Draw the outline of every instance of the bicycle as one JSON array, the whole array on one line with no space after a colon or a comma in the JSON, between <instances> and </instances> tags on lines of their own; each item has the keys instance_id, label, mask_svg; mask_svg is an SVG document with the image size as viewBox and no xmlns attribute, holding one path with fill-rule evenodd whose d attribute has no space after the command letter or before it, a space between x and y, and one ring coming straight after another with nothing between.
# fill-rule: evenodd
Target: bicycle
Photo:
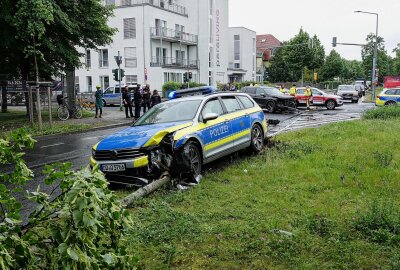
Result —
<instances>
[{"instance_id":1,"label":"bicycle","mask_svg":"<svg viewBox=\"0 0 400 270\"><path fill-rule=\"evenodd\" d=\"M80 119L81 119L83 115L82 107L78 104L75 105L72 110L69 110L68 107L68 100L67 102L68 97L66 97L61 99L61 105L59 101L59 107L57 111L58 117L60 120L65 121L71 117L73 118Z\"/></svg>"}]
</instances>

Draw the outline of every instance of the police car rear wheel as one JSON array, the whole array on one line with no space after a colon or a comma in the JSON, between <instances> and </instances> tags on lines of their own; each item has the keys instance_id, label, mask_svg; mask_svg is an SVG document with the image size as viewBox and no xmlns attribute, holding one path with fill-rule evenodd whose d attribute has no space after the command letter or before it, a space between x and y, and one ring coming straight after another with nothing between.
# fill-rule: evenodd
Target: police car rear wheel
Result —
<instances>
[{"instance_id":1,"label":"police car rear wheel","mask_svg":"<svg viewBox=\"0 0 400 270\"><path fill-rule=\"evenodd\" d=\"M264 145L264 139L263 132L259 125L254 125L251 131L251 141L250 150L253 152L257 153L261 151L263 149Z\"/></svg>"}]
</instances>

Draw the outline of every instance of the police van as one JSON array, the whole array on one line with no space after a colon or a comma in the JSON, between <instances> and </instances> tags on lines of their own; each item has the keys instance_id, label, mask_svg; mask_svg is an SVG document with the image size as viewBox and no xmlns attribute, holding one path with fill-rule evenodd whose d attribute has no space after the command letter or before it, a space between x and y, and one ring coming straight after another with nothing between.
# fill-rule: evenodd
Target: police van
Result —
<instances>
[{"instance_id":1,"label":"police van","mask_svg":"<svg viewBox=\"0 0 400 270\"><path fill-rule=\"evenodd\" d=\"M116 86L111 86L107 88L106 89L103 94L103 104L104 106L111 105L120 105L121 99L122 94L121 93L119 85L114 85ZM128 91L133 95L134 92L137 87L137 84L132 84L128 85L121 85L121 90L127 86L128 86Z\"/></svg>"}]
</instances>

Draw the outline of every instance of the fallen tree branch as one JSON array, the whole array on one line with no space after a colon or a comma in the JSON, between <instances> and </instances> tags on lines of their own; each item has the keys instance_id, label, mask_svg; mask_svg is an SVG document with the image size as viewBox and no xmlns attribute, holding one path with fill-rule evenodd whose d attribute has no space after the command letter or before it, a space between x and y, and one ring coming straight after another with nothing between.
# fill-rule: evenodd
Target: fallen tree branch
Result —
<instances>
[{"instance_id":1,"label":"fallen tree branch","mask_svg":"<svg viewBox=\"0 0 400 270\"><path fill-rule=\"evenodd\" d=\"M121 201L122 206L125 208L129 208L136 200L145 196L155 191L161 187L171 182L172 179L170 175L166 172L157 180L141 188L130 194L122 200Z\"/></svg>"}]
</instances>

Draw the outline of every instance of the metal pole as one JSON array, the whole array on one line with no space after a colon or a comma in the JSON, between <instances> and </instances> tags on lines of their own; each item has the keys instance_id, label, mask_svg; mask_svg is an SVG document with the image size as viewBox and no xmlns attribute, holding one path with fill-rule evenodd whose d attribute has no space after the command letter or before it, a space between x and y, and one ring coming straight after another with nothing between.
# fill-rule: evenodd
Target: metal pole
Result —
<instances>
[{"instance_id":1,"label":"metal pole","mask_svg":"<svg viewBox=\"0 0 400 270\"><path fill-rule=\"evenodd\" d=\"M53 127L52 114L52 108L51 93L49 85L47 88L48 102L48 107L49 119L49 123L51 129Z\"/></svg>"},{"instance_id":2,"label":"metal pole","mask_svg":"<svg viewBox=\"0 0 400 270\"><path fill-rule=\"evenodd\" d=\"M28 99L29 107L29 116L30 122L33 128L34 124L34 120L33 103L34 105L33 98L32 87L30 84L29 89Z\"/></svg>"},{"instance_id":3,"label":"metal pole","mask_svg":"<svg viewBox=\"0 0 400 270\"><path fill-rule=\"evenodd\" d=\"M39 124L39 130L42 130L42 123L41 110L40 93L40 89L38 84L36 85L37 105L38 122Z\"/></svg>"},{"instance_id":4,"label":"metal pole","mask_svg":"<svg viewBox=\"0 0 400 270\"><path fill-rule=\"evenodd\" d=\"M377 74L376 75L377 58L378 40L378 29L379 15L377 14L375 14L377 18L376 19L376 30L375 43L373 61L372 80L372 98L374 102L376 94L375 92L376 90L375 82L374 81ZM378 79L377 77L377 81L378 83Z\"/></svg>"},{"instance_id":5,"label":"metal pole","mask_svg":"<svg viewBox=\"0 0 400 270\"><path fill-rule=\"evenodd\" d=\"M118 51L118 62L117 60L118 68L118 76L120 97L120 111L124 110L123 109L122 104L123 103L122 100L122 96L121 79L121 72L120 63L121 65L120 58L121 60L120 55L120 51Z\"/></svg>"}]
</instances>

